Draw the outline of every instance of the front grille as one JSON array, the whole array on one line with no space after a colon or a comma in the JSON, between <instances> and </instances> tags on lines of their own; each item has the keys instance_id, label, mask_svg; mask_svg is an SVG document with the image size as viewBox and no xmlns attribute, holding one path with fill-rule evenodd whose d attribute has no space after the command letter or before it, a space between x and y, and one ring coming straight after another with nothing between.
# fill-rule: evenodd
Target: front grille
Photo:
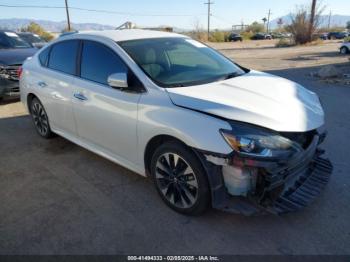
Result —
<instances>
[{"instance_id":1,"label":"front grille","mask_svg":"<svg viewBox=\"0 0 350 262\"><path fill-rule=\"evenodd\" d=\"M0 76L4 78L9 80L18 81L19 79L18 74L18 70L20 66L18 65L11 65L13 66L9 66L1 67L0 70Z\"/></svg>"},{"instance_id":2,"label":"front grille","mask_svg":"<svg viewBox=\"0 0 350 262\"><path fill-rule=\"evenodd\" d=\"M18 86L11 88L10 91L12 93L18 93L20 90Z\"/></svg>"}]
</instances>

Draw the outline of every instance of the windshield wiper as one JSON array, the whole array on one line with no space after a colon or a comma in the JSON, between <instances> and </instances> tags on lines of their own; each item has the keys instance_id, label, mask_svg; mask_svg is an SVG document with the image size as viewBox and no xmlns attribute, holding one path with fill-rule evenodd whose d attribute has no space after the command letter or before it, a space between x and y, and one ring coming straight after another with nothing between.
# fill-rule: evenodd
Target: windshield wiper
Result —
<instances>
[{"instance_id":1,"label":"windshield wiper","mask_svg":"<svg viewBox=\"0 0 350 262\"><path fill-rule=\"evenodd\" d=\"M233 73L230 73L224 76L223 79L225 80L240 76L240 74L236 72L231 72Z\"/></svg>"},{"instance_id":2,"label":"windshield wiper","mask_svg":"<svg viewBox=\"0 0 350 262\"><path fill-rule=\"evenodd\" d=\"M179 87L183 87L186 85L182 84L172 84L167 87L169 88L174 88Z\"/></svg>"}]
</instances>

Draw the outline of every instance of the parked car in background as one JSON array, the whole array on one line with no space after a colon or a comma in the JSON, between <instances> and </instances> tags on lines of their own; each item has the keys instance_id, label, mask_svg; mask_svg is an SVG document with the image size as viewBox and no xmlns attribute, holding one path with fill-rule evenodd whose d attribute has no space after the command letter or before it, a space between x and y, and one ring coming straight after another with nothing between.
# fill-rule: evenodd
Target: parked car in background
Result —
<instances>
[{"instance_id":1,"label":"parked car in background","mask_svg":"<svg viewBox=\"0 0 350 262\"><path fill-rule=\"evenodd\" d=\"M342 54L346 54L350 53L350 42L345 42L341 44L340 49L340 53Z\"/></svg>"},{"instance_id":2,"label":"parked car in background","mask_svg":"<svg viewBox=\"0 0 350 262\"><path fill-rule=\"evenodd\" d=\"M273 39L277 39L288 38L287 34L283 33L273 33L271 34L272 38Z\"/></svg>"},{"instance_id":3,"label":"parked car in background","mask_svg":"<svg viewBox=\"0 0 350 262\"><path fill-rule=\"evenodd\" d=\"M272 36L270 34L258 33L254 35L250 38L253 40L271 40L272 38Z\"/></svg>"},{"instance_id":4,"label":"parked car in background","mask_svg":"<svg viewBox=\"0 0 350 262\"><path fill-rule=\"evenodd\" d=\"M30 32L20 32L18 33L17 33L22 39L29 43L34 47L38 48L39 49L46 45L48 43L38 35Z\"/></svg>"},{"instance_id":5,"label":"parked car in background","mask_svg":"<svg viewBox=\"0 0 350 262\"><path fill-rule=\"evenodd\" d=\"M21 86L21 100L29 111L38 134L46 139L56 133L104 157L128 168L141 175L151 177L160 196L167 205L176 211L187 214L199 214L211 206L219 209L238 213L251 214L264 210L276 213L292 212L308 205L322 190L327 183L332 171L332 166L329 160L321 158L323 151L319 147L325 137L324 113L318 96L300 85L286 79L241 67L211 48L186 36L172 33L130 29L78 33L61 37L40 50L38 54L24 63L20 80Z\"/></svg>"},{"instance_id":6,"label":"parked car in background","mask_svg":"<svg viewBox=\"0 0 350 262\"><path fill-rule=\"evenodd\" d=\"M331 40L339 39L343 39L349 36L349 33L345 32L331 32L329 33L328 34L328 39Z\"/></svg>"},{"instance_id":7,"label":"parked car in background","mask_svg":"<svg viewBox=\"0 0 350 262\"><path fill-rule=\"evenodd\" d=\"M318 35L321 40L328 40L329 38L328 37L329 33L322 33Z\"/></svg>"},{"instance_id":8,"label":"parked car in background","mask_svg":"<svg viewBox=\"0 0 350 262\"><path fill-rule=\"evenodd\" d=\"M231 41L235 42L239 41L242 42L243 40L242 36L239 34L235 33L231 33L228 38L228 41L233 42Z\"/></svg>"},{"instance_id":9,"label":"parked car in background","mask_svg":"<svg viewBox=\"0 0 350 262\"><path fill-rule=\"evenodd\" d=\"M19 96L19 92L18 71L24 60L25 60L35 54L38 50L18 36L15 32L10 31L6 30L0 30L0 99L6 96Z\"/></svg>"}]
</instances>

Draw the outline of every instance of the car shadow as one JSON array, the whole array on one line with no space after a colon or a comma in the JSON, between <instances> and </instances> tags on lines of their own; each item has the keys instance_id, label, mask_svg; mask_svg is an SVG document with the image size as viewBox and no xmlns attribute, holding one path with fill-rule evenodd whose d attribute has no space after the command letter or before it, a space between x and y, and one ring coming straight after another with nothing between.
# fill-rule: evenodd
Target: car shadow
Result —
<instances>
[{"instance_id":1,"label":"car shadow","mask_svg":"<svg viewBox=\"0 0 350 262\"><path fill-rule=\"evenodd\" d=\"M322 52L315 54L302 54L295 57L283 59L283 60L288 61L296 61L294 62L303 61L310 61L317 60L321 58L325 58L338 57L345 56L341 54L338 52L334 51L332 52Z\"/></svg>"}]
</instances>

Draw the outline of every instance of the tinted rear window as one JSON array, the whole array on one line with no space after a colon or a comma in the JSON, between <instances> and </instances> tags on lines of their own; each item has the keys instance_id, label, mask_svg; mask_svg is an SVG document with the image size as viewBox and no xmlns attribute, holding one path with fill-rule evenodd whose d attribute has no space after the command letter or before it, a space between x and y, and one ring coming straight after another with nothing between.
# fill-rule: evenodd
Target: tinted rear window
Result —
<instances>
[{"instance_id":1,"label":"tinted rear window","mask_svg":"<svg viewBox=\"0 0 350 262\"><path fill-rule=\"evenodd\" d=\"M51 49L48 67L52 69L60 71L68 74L75 75L76 71L76 61L78 48L78 44L79 42L75 40L69 40L71 41L66 41L58 43L52 46Z\"/></svg>"},{"instance_id":2,"label":"tinted rear window","mask_svg":"<svg viewBox=\"0 0 350 262\"><path fill-rule=\"evenodd\" d=\"M39 60L41 64L41 65L46 67L47 65L48 57L50 49L51 48L47 48L43 50L39 55Z\"/></svg>"}]
</instances>

